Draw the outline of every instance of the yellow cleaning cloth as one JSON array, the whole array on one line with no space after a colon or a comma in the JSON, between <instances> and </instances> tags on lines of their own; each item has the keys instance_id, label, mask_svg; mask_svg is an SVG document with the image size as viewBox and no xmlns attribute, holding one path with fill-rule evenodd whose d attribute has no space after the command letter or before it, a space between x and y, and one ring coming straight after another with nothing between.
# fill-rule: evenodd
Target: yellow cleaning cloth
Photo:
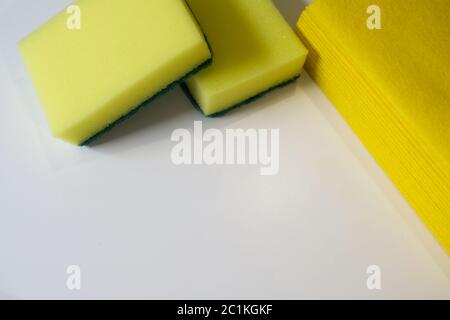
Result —
<instances>
[{"instance_id":1,"label":"yellow cleaning cloth","mask_svg":"<svg viewBox=\"0 0 450 320\"><path fill-rule=\"evenodd\" d=\"M448 17L450 10L450 0L417 1L413 0L339 0L317 0L304 11L298 23L298 33L310 50L310 56L307 62L307 71L327 95L432 232L450 254L450 36L450 25Z\"/></svg>"},{"instance_id":2,"label":"yellow cleaning cloth","mask_svg":"<svg viewBox=\"0 0 450 320\"><path fill-rule=\"evenodd\" d=\"M55 136L75 144L81 144L91 141L93 137L122 120L140 105L207 61L211 56L204 36L184 0L79 0L20 42L19 47L44 110L52 132Z\"/></svg>"},{"instance_id":3,"label":"yellow cleaning cloth","mask_svg":"<svg viewBox=\"0 0 450 320\"><path fill-rule=\"evenodd\" d=\"M247 102L251 99L299 76L306 58L307 51L298 38L295 33L274 5L271 0L186 0L199 22L211 46L214 55L212 65L189 79L187 85L192 96L205 115L214 115Z\"/></svg>"}]
</instances>

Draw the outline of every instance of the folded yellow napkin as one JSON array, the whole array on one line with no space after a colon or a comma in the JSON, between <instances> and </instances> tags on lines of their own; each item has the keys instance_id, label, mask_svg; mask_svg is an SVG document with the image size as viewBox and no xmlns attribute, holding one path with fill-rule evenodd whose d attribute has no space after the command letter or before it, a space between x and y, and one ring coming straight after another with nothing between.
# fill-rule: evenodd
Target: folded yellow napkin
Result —
<instances>
[{"instance_id":1,"label":"folded yellow napkin","mask_svg":"<svg viewBox=\"0 0 450 320\"><path fill-rule=\"evenodd\" d=\"M450 0L419 1L415 0L339 0L316 0L303 13L297 25L298 33L311 52L306 67L307 71L323 90L406 198L445 249L450 253L450 24L448 17L450 10Z\"/></svg>"}]
</instances>

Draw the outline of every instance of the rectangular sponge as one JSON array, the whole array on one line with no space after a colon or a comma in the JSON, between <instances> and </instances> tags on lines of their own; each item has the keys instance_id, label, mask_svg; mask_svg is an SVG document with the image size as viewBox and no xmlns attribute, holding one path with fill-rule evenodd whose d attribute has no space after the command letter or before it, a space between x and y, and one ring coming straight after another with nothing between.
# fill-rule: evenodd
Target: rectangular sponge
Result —
<instances>
[{"instance_id":1,"label":"rectangular sponge","mask_svg":"<svg viewBox=\"0 0 450 320\"><path fill-rule=\"evenodd\" d=\"M307 51L291 28L274 5L271 0L233 0L221 1L199 0L186 0L200 24L212 49L213 55L213 64L189 79L186 83L192 97L206 116L214 115L241 104L264 92L299 76L307 55Z\"/></svg>"},{"instance_id":2,"label":"rectangular sponge","mask_svg":"<svg viewBox=\"0 0 450 320\"><path fill-rule=\"evenodd\" d=\"M306 9L298 23L298 32L310 50L310 55L306 64L307 71L327 95L387 174L450 255L450 76L450 30L448 16L450 9L450 1L343 0L339 1L316 0Z\"/></svg>"},{"instance_id":3,"label":"rectangular sponge","mask_svg":"<svg viewBox=\"0 0 450 320\"><path fill-rule=\"evenodd\" d=\"M19 47L24 60L44 110L53 135L74 144L83 144L90 141L92 137L109 128L129 114L144 102L210 60L211 54L202 32L184 0L79 0L74 3L75 10L62 12L20 42ZM71 27L70 22L79 17L79 29Z\"/></svg>"}]
</instances>

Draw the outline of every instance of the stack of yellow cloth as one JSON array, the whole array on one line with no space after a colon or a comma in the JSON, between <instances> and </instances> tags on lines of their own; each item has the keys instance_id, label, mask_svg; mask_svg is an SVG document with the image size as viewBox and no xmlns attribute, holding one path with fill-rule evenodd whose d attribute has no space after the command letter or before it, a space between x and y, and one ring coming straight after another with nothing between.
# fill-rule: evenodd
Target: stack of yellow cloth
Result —
<instances>
[{"instance_id":1,"label":"stack of yellow cloth","mask_svg":"<svg viewBox=\"0 0 450 320\"><path fill-rule=\"evenodd\" d=\"M415 0L316 0L303 13L297 25L298 33L311 52L307 64L307 71L323 90L445 249L450 253L450 23L448 17L450 10L450 0L419 1Z\"/></svg>"}]
</instances>

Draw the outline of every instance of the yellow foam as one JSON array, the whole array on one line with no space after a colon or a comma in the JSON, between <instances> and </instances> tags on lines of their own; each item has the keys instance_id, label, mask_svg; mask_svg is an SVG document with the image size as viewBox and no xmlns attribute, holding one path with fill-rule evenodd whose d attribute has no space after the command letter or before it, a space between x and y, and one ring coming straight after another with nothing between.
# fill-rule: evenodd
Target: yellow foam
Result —
<instances>
[{"instance_id":1,"label":"yellow foam","mask_svg":"<svg viewBox=\"0 0 450 320\"><path fill-rule=\"evenodd\" d=\"M220 1L198 0L186 0L191 8L205 33L213 51L213 65L187 80L188 88L205 114L210 115L223 111L250 98L299 75L307 55L307 51L285 20L270 0L232 0Z\"/></svg>"},{"instance_id":2,"label":"yellow foam","mask_svg":"<svg viewBox=\"0 0 450 320\"><path fill-rule=\"evenodd\" d=\"M381 10L381 30L370 30L367 26L367 8L374 3L368 0L352 0L332 1L316 0L303 14L298 23L298 31L311 53L306 65L307 71L324 91L389 176L445 249L450 253L450 78L447 73L450 68L450 29L448 21L449 1L401 1L381 0L375 1Z\"/></svg>"},{"instance_id":3,"label":"yellow foam","mask_svg":"<svg viewBox=\"0 0 450 320\"><path fill-rule=\"evenodd\" d=\"M68 21L75 11L62 12L19 43L20 50L44 110L53 135L75 144L80 144L106 127L210 58L209 48L200 29L185 2L180 0L80 0L74 3L80 10L80 29L68 28Z\"/></svg>"}]
</instances>

